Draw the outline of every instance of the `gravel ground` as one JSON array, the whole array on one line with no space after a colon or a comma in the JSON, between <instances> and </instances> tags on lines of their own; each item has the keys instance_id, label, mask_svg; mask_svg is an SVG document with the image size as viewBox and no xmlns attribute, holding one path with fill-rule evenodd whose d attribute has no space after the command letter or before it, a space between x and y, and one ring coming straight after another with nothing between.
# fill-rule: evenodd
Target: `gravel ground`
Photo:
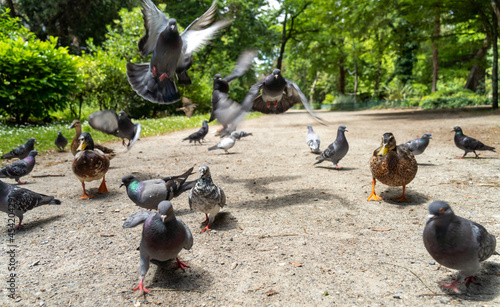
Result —
<instances>
[{"instance_id":1,"label":"gravel ground","mask_svg":"<svg viewBox=\"0 0 500 307\"><path fill-rule=\"evenodd\" d=\"M158 137L143 138L127 154L119 141L107 144L119 152L106 176L109 194L98 194L93 200L79 200L81 185L71 171L71 152L45 154L37 158L37 164L24 187L62 199L62 205L39 207L25 214L24 228L15 234L16 254L16 300L8 298L8 245L7 214L2 214L0 271L2 275L0 304L12 306L101 306L179 305L200 306L269 305L284 306L319 305L408 305L421 306L433 304L500 305L500 257L494 256L485 262L478 278L480 285L458 286L464 294L456 295L439 287L438 282L451 282L457 272L435 264L423 246L422 231L428 214L427 205L435 199L449 202L456 214L480 223L496 236L500 236L499 190L500 161L497 153L483 152L480 159L455 159L464 153L453 144L452 126L460 125L466 134L498 148L500 143L500 113L485 111L430 112L414 110L372 110L356 112L324 112L319 115L330 122L330 126L321 126L304 112L297 111L277 116L268 116L246 121L241 128L254 134L236 143L228 156L221 151L206 151L219 140L211 133L218 127L212 126L203 146L181 142L182 138L197 130L181 131ZM142 180L180 173L193 166L209 165L215 183L223 188L227 196L227 205L217 216L211 233L200 233L204 214L189 210L187 192L172 202L177 216L189 226L195 238L192 251L182 251L178 257L192 268L185 271L173 270L174 264L163 267L151 265L144 284L152 291L146 298L131 290L138 284L139 244L142 228L122 229L124 220L139 209L127 197L124 188L119 189L122 176L131 173ZM419 170L406 192L412 203L400 204L387 199L401 195L401 189L378 184L376 192L387 200L379 202L367 202L372 187L368 160L385 132L393 132L399 144L431 131L433 138L425 153L418 156ZM322 150L335 139L338 125L346 124L350 151L340 163L342 170L335 170L329 161L313 167L315 157L304 142L308 124L312 124L322 141ZM99 185L98 181L87 184L88 192L95 194ZM50 177L32 177L37 175L59 175Z\"/></svg>"}]
</instances>

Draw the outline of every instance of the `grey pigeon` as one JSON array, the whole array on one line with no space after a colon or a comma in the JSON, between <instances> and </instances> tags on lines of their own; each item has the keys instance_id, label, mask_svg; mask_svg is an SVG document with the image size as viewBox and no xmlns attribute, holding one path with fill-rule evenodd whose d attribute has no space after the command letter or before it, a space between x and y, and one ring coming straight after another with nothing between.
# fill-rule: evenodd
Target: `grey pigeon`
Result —
<instances>
[{"instance_id":1,"label":"grey pigeon","mask_svg":"<svg viewBox=\"0 0 500 307\"><path fill-rule=\"evenodd\" d=\"M27 157L30 152L30 151L34 150L35 138L30 138L25 144L21 145L20 146L1 156L2 159L9 159L16 158L23 159Z\"/></svg>"},{"instance_id":2,"label":"grey pigeon","mask_svg":"<svg viewBox=\"0 0 500 307\"><path fill-rule=\"evenodd\" d=\"M9 214L10 218L12 213L19 218L19 222L15 229L19 229L22 227L23 215L27 211L39 206L47 204L54 205L62 204L60 200L56 199L52 196L43 195L21 187L11 185L0 180L0 210Z\"/></svg>"},{"instance_id":3,"label":"grey pigeon","mask_svg":"<svg viewBox=\"0 0 500 307\"><path fill-rule=\"evenodd\" d=\"M257 52L248 50L243 52L239 57L236 65L231 74L223 78L219 73L214 76L213 89L211 100L212 109L211 110L211 115L209 121L210 122L216 119L223 125L223 129L230 129L234 130L237 125L244 117L247 113L241 111L241 105L230 99L228 95L229 89L229 83L247 72Z\"/></svg>"},{"instance_id":4,"label":"grey pigeon","mask_svg":"<svg viewBox=\"0 0 500 307\"><path fill-rule=\"evenodd\" d=\"M431 133L426 133L420 138L418 138L407 142L400 145L405 147L409 149L413 154L414 155L419 155L423 153L429 144L429 140L433 138L432 137Z\"/></svg>"},{"instance_id":5,"label":"grey pigeon","mask_svg":"<svg viewBox=\"0 0 500 307\"><path fill-rule=\"evenodd\" d=\"M233 132L234 135L237 140L240 140L241 138L253 135L252 133L244 132L246 131L237 130Z\"/></svg>"},{"instance_id":6,"label":"grey pigeon","mask_svg":"<svg viewBox=\"0 0 500 307\"><path fill-rule=\"evenodd\" d=\"M15 179L18 184L23 184L27 182L20 181L20 177L28 175L33 169L35 164L35 156L38 155L38 151L32 150L25 159L19 160L0 169L0 178L10 178Z\"/></svg>"},{"instance_id":7,"label":"grey pigeon","mask_svg":"<svg viewBox=\"0 0 500 307\"><path fill-rule=\"evenodd\" d=\"M189 140L189 143L194 142L194 144L195 146L197 141L198 142L201 144L201 140L204 140L204 138L208 132L209 130L207 120L204 120L201 128L197 131L191 134L187 137L182 140L182 141Z\"/></svg>"},{"instance_id":8,"label":"grey pigeon","mask_svg":"<svg viewBox=\"0 0 500 307\"><path fill-rule=\"evenodd\" d=\"M151 211L142 210L131 215L123 224L123 228L131 228L143 223L142 240L141 238L140 249L139 284L134 290L139 290L144 293L151 292L145 288L143 281L148 270L150 261L156 263L176 259L177 267L183 270L190 267L179 260L178 255L183 248L187 250L191 249L193 242L193 238L190 230L181 220L176 218L172 205L170 201L164 200L158 204L158 212L155 213Z\"/></svg>"},{"instance_id":9,"label":"grey pigeon","mask_svg":"<svg viewBox=\"0 0 500 307\"><path fill-rule=\"evenodd\" d=\"M90 126L94 129L117 137L122 138L122 145L127 147L127 151L131 149L135 142L139 139L141 131L141 123L133 123L124 111L120 111L118 116L115 111L107 110L102 111L98 111L91 114L88 121ZM125 139L128 139L128 145L125 144Z\"/></svg>"},{"instance_id":10,"label":"grey pigeon","mask_svg":"<svg viewBox=\"0 0 500 307\"><path fill-rule=\"evenodd\" d=\"M333 162L336 169L342 169L342 167L338 166L338 162L346 155L349 149L349 146L344 133L348 131L344 125L340 125L338 128L337 137L335 141L327 147L327 149L322 152L321 155L316 158L315 164L318 164L326 160Z\"/></svg>"},{"instance_id":11,"label":"grey pigeon","mask_svg":"<svg viewBox=\"0 0 500 307\"><path fill-rule=\"evenodd\" d=\"M310 149L310 152L315 153L321 153L320 146L320 140L319 135L315 132L314 131L311 125L307 125L308 131L306 135L306 142Z\"/></svg>"},{"instance_id":12,"label":"grey pigeon","mask_svg":"<svg viewBox=\"0 0 500 307\"><path fill-rule=\"evenodd\" d=\"M186 117L190 118L193 114L195 109L197 106L197 104L192 103L188 98L184 97L183 96L182 101L183 107L179 108L176 108L176 111L182 111L185 113Z\"/></svg>"},{"instance_id":13,"label":"grey pigeon","mask_svg":"<svg viewBox=\"0 0 500 307\"><path fill-rule=\"evenodd\" d=\"M479 158L475 150L487 150L495 152L495 148L488 146L477 140L471 137L465 135L462 130L460 126L455 126L451 132L455 132L454 141L456 146L460 149L464 150L465 152L463 156L460 159L464 158L469 152L473 152L475 154L475 158Z\"/></svg>"},{"instance_id":14,"label":"grey pigeon","mask_svg":"<svg viewBox=\"0 0 500 307\"><path fill-rule=\"evenodd\" d=\"M54 143L56 143L55 144L59 151L64 151L65 147L67 146L68 142L67 138L62 135L61 131L59 131Z\"/></svg>"},{"instance_id":15,"label":"grey pigeon","mask_svg":"<svg viewBox=\"0 0 500 307\"><path fill-rule=\"evenodd\" d=\"M211 7L201 16L195 20L179 35L177 21L173 18L168 19L164 13L156 7L151 0L142 0L144 26L147 33L139 40L139 49L143 57L153 52L150 63L142 63L138 64L128 63L126 67L128 80L133 89L142 97L152 102L164 104L169 104L181 100L175 82L176 76L179 84L188 85L192 83L186 71L192 66L192 54L204 45L208 43L217 32L230 24L228 20L212 23L217 9L216 0L212 3Z\"/></svg>"},{"instance_id":16,"label":"grey pigeon","mask_svg":"<svg viewBox=\"0 0 500 307\"><path fill-rule=\"evenodd\" d=\"M223 149L227 155L228 154L229 154L228 150L233 147L235 143L236 137L234 132L232 132L230 136L222 139L217 145L208 148L209 152L210 151L218 149Z\"/></svg>"},{"instance_id":17,"label":"grey pigeon","mask_svg":"<svg viewBox=\"0 0 500 307\"><path fill-rule=\"evenodd\" d=\"M164 200L169 200L169 201L178 196L182 193L191 189L194 185L196 181L185 182L192 173L193 167L182 174L177 176L169 176L162 179L156 179L141 181L131 175L127 175L123 177L121 186L125 185L128 197L137 205L146 209L157 209L158 203Z\"/></svg>"},{"instance_id":18,"label":"grey pigeon","mask_svg":"<svg viewBox=\"0 0 500 307\"><path fill-rule=\"evenodd\" d=\"M191 210L195 209L206 214L206 220L202 223L207 223L206 227L201 232L208 230L212 230L208 227L213 223L215 217L220 210L226 203L226 197L222 189L213 183L211 176L209 166L201 166L199 170L200 172L200 178L190 192L189 197L189 205Z\"/></svg>"},{"instance_id":19,"label":"grey pigeon","mask_svg":"<svg viewBox=\"0 0 500 307\"><path fill-rule=\"evenodd\" d=\"M496 240L494 236L488 233L482 225L455 215L449 205L443 201L435 201L430 204L428 209L430 214L425 226L423 234L424 245L429 253L436 261L442 265L452 269L459 270L458 279L450 284L440 284L443 286L453 290L457 293L460 293L456 286L460 281L463 276L466 283L475 282L474 274L477 273L480 267L480 262L484 261L494 254L499 254L495 252L496 244Z\"/></svg>"}]
</instances>

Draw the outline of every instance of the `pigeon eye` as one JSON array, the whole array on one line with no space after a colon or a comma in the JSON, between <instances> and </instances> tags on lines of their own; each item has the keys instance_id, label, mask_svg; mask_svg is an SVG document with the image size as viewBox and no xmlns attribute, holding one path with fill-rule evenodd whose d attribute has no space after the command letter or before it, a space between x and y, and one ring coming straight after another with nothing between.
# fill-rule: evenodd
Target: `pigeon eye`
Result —
<instances>
[{"instance_id":1,"label":"pigeon eye","mask_svg":"<svg viewBox=\"0 0 500 307\"><path fill-rule=\"evenodd\" d=\"M443 209L442 207L439 211L440 214L444 213L445 211L444 207Z\"/></svg>"}]
</instances>

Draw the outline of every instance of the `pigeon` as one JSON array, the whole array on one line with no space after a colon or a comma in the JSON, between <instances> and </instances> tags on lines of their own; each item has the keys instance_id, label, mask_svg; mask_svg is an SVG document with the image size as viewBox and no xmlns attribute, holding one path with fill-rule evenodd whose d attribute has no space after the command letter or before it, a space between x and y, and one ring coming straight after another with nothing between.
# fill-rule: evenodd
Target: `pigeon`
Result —
<instances>
[{"instance_id":1,"label":"pigeon","mask_svg":"<svg viewBox=\"0 0 500 307\"><path fill-rule=\"evenodd\" d=\"M191 232L184 222L176 218L172 205L170 201L164 200L157 205L158 212L142 210L131 215L123 224L123 228L131 228L143 223L142 240L141 238L140 249L139 284L133 291L139 290L143 293L147 293L151 292L144 286L144 279L149 267L149 262L162 262L176 258L177 268L189 268L189 266L180 261L178 257L179 252L183 249L190 250L193 244L193 238Z\"/></svg>"},{"instance_id":2,"label":"pigeon","mask_svg":"<svg viewBox=\"0 0 500 307\"><path fill-rule=\"evenodd\" d=\"M315 153L321 153L321 150L319 149L320 145L320 140L319 135L315 132L314 131L311 125L307 125L308 131L306 135L306 142L307 144L310 148L310 152Z\"/></svg>"},{"instance_id":3,"label":"pigeon","mask_svg":"<svg viewBox=\"0 0 500 307\"><path fill-rule=\"evenodd\" d=\"M237 130L233 132L234 136L235 136L236 140L240 140L241 138L253 135L254 134L243 131Z\"/></svg>"},{"instance_id":4,"label":"pigeon","mask_svg":"<svg viewBox=\"0 0 500 307\"><path fill-rule=\"evenodd\" d=\"M227 155L228 154L229 154L228 150L233 147L235 143L236 137L234 132L232 132L230 136L223 139L216 145L208 148L209 152L210 151L218 149L223 149Z\"/></svg>"},{"instance_id":5,"label":"pigeon","mask_svg":"<svg viewBox=\"0 0 500 307\"><path fill-rule=\"evenodd\" d=\"M1 156L2 159L8 159L17 158L22 159L26 158L31 151L34 150L35 138L30 138L26 143L20 146Z\"/></svg>"},{"instance_id":6,"label":"pigeon","mask_svg":"<svg viewBox=\"0 0 500 307\"><path fill-rule=\"evenodd\" d=\"M463 276L466 283L475 282L474 274L477 273L480 267L480 262L484 261L494 254L499 254L495 251L496 245L496 240L494 236L488 233L482 225L455 215L450 206L445 201L433 201L428 208L430 214L425 226L423 234L423 240L425 247L429 253L436 261L442 265L452 269L459 270L458 279L451 283L441 285L458 293L460 293L456 286L460 281Z\"/></svg>"},{"instance_id":7,"label":"pigeon","mask_svg":"<svg viewBox=\"0 0 500 307\"><path fill-rule=\"evenodd\" d=\"M188 118L190 118L193 114L194 111L197 106L197 104L192 103L188 98L184 97L182 99L183 108L176 108L176 111L183 111Z\"/></svg>"},{"instance_id":8,"label":"pigeon","mask_svg":"<svg viewBox=\"0 0 500 307\"><path fill-rule=\"evenodd\" d=\"M209 128L208 125L207 120L204 120L202 126L198 131L191 134L187 137L182 140L182 141L189 140L189 143L194 142L194 144L195 146L197 141L198 142L201 144L201 140L204 140L204 138L208 132Z\"/></svg>"},{"instance_id":9,"label":"pigeon","mask_svg":"<svg viewBox=\"0 0 500 307\"><path fill-rule=\"evenodd\" d=\"M135 142L139 139L141 131L141 124L139 123L133 124L124 111L120 111L118 116L115 111L107 110L103 110L91 114L88 121L90 126L94 129L114 136L122 138L122 145L127 147L127 151L131 149ZM125 144L125 139L129 140L126 146Z\"/></svg>"},{"instance_id":10,"label":"pigeon","mask_svg":"<svg viewBox=\"0 0 500 307\"><path fill-rule=\"evenodd\" d=\"M126 63L128 81L132 88L142 97L154 103L171 104L181 99L175 83L175 76L180 84L187 85L191 84L191 80L187 73L192 64L192 54L201 47L209 42L216 33L230 24L228 20L219 21L212 24L217 9L216 0L212 3L211 7L201 16L195 20L179 35L177 25L177 21L173 18L168 19L164 13L156 7L151 0L142 0L144 26L147 33L139 40L139 49L142 56L153 53L150 63L142 63L138 64Z\"/></svg>"},{"instance_id":11,"label":"pigeon","mask_svg":"<svg viewBox=\"0 0 500 307\"><path fill-rule=\"evenodd\" d=\"M340 125L338 128L337 137L335 141L327 147L327 149L322 152L321 155L316 158L315 164L318 164L326 160L332 161L336 169L342 169L342 167L338 166L338 162L346 155L349 149L349 146L344 133L348 131L344 125ZM319 139L318 142L319 144Z\"/></svg>"},{"instance_id":12,"label":"pigeon","mask_svg":"<svg viewBox=\"0 0 500 307\"><path fill-rule=\"evenodd\" d=\"M30 190L6 183L0 180L0 210L9 214L9 220L14 218L14 215L19 218L19 223L14 229L19 229L22 227L23 215L27 211L39 206L47 204L54 205L58 205L62 202L52 196L37 193Z\"/></svg>"},{"instance_id":13,"label":"pigeon","mask_svg":"<svg viewBox=\"0 0 500 307\"><path fill-rule=\"evenodd\" d=\"M212 230L208 227L213 223L215 217L220 210L226 203L226 197L222 189L214 184L211 177L209 166L201 166L199 170L201 176L189 193L189 205L191 210L196 209L206 214L206 220L202 223L207 223L206 227L200 232L202 233L208 230Z\"/></svg>"},{"instance_id":14,"label":"pigeon","mask_svg":"<svg viewBox=\"0 0 500 307\"><path fill-rule=\"evenodd\" d=\"M431 133L426 133L420 138L418 138L407 142L400 145L405 147L409 149L413 154L414 155L419 155L423 153L429 144L429 140L433 138L432 137Z\"/></svg>"},{"instance_id":15,"label":"pigeon","mask_svg":"<svg viewBox=\"0 0 500 307\"><path fill-rule=\"evenodd\" d=\"M219 73L214 76L213 89L211 100L212 107L209 122L211 122L216 119L223 125L223 129L228 129L229 126L233 130L246 114L246 112L242 112L241 105L230 99L228 95L229 89L229 83L247 72L257 52L252 50L247 50L240 55L235 68L233 70L230 75L223 78Z\"/></svg>"},{"instance_id":16,"label":"pigeon","mask_svg":"<svg viewBox=\"0 0 500 307\"><path fill-rule=\"evenodd\" d=\"M456 146L460 149L464 150L465 152L463 156L460 159L464 158L469 152L473 152L475 154L475 158L479 158L475 150L487 150L495 152L495 148L488 146L477 140L471 137L465 135L462 130L460 126L455 126L451 132L455 132L454 141Z\"/></svg>"},{"instance_id":17,"label":"pigeon","mask_svg":"<svg viewBox=\"0 0 500 307\"><path fill-rule=\"evenodd\" d=\"M29 152L27 157L21 160L19 160L0 169L0 178L11 178L15 179L18 184L23 184L27 182L20 181L20 177L28 175L33 169L35 165L35 156L40 154L35 150Z\"/></svg>"},{"instance_id":18,"label":"pigeon","mask_svg":"<svg viewBox=\"0 0 500 307\"><path fill-rule=\"evenodd\" d=\"M192 167L182 174L177 176L169 176L162 179L151 179L153 180L140 181L132 175L127 175L122 178L122 183L120 187L125 186L129 198L138 206L147 209L157 209L158 203L164 200L169 200L169 201L178 196L182 193L191 189L197 180L186 182L187 178L192 174L193 168Z\"/></svg>"},{"instance_id":19,"label":"pigeon","mask_svg":"<svg viewBox=\"0 0 500 307\"><path fill-rule=\"evenodd\" d=\"M80 142L79 138L82 133L81 122L78 120L76 118L68 128L69 129L75 129L75 135L72 141L71 146L71 151L73 155L76 155ZM104 153L110 160L115 157L115 153L113 149L108 148L99 144L94 144L94 147L98 149Z\"/></svg>"},{"instance_id":20,"label":"pigeon","mask_svg":"<svg viewBox=\"0 0 500 307\"><path fill-rule=\"evenodd\" d=\"M62 135L61 131L59 131L54 143L56 143L55 144L59 151L64 151L65 147L68 143L68 142L67 138Z\"/></svg>"},{"instance_id":21,"label":"pigeon","mask_svg":"<svg viewBox=\"0 0 500 307\"><path fill-rule=\"evenodd\" d=\"M280 69L275 69L272 74L262 79L256 83L250 88L249 92L242 103L242 110L247 112L251 110L257 111L266 114L279 114L285 112L297 103L302 103L312 117L322 124L326 124L323 120L314 114L305 96L300 89L297 84L283 77L281 73ZM261 95L258 94L262 91Z\"/></svg>"}]
</instances>

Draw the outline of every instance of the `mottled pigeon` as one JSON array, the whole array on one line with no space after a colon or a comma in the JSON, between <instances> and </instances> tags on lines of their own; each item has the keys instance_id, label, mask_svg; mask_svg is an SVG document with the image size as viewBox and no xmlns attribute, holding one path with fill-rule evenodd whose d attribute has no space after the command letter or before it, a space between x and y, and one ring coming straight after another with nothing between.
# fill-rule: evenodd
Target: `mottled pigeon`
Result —
<instances>
[{"instance_id":1,"label":"mottled pigeon","mask_svg":"<svg viewBox=\"0 0 500 307\"><path fill-rule=\"evenodd\" d=\"M223 149L227 155L228 154L229 154L228 150L234 146L236 139L235 133L233 131L230 136L223 139L216 145L208 148L209 152L210 151L218 149Z\"/></svg>"},{"instance_id":2,"label":"mottled pigeon","mask_svg":"<svg viewBox=\"0 0 500 307\"><path fill-rule=\"evenodd\" d=\"M429 140L433 138L432 137L431 133L426 133L420 138L418 138L407 142L400 145L405 147L409 149L414 155L419 155L423 153L429 144Z\"/></svg>"},{"instance_id":3,"label":"mottled pigeon","mask_svg":"<svg viewBox=\"0 0 500 307\"><path fill-rule=\"evenodd\" d=\"M340 125L338 128L337 137L335 141L327 147L327 149L322 152L321 155L316 158L315 164L318 164L326 160L333 162L336 169L342 169L342 167L338 166L338 162L346 155L349 149L349 146L345 136L345 132L347 132L346 126Z\"/></svg>"},{"instance_id":4,"label":"mottled pigeon","mask_svg":"<svg viewBox=\"0 0 500 307\"><path fill-rule=\"evenodd\" d=\"M27 211L39 206L47 204L53 205L57 205L61 204L61 201L53 197L37 193L27 189L11 185L0 180L0 210L9 214L9 220L14 218L14 215L19 218L19 222L15 229L19 229L22 227L23 215Z\"/></svg>"},{"instance_id":5,"label":"mottled pigeon","mask_svg":"<svg viewBox=\"0 0 500 307\"><path fill-rule=\"evenodd\" d=\"M460 159L464 158L469 152L473 152L475 154L475 158L479 158L475 150L487 150L495 152L495 148L488 146L477 140L471 137L465 135L462 130L460 126L455 126L451 132L455 132L454 141L456 146L460 149L464 150L465 152L463 156Z\"/></svg>"},{"instance_id":6,"label":"mottled pigeon","mask_svg":"<svg viewBox=\"0 0 500 307\"><path fill-rule=\"evenodd\" d=\"M235 131L231 133L235 136L236 140L240 140L241 138L253 135L254 134L250 133L244 131L238 130Z\"/></svg>"},{"instance_id":7,"label":"mottled pigeon","mask_svg":"<svg viewBox=\"0 0 500 307\"><path fill-rule=\"evenodd\" d=\"M179 84L188 85L192 83L186 71L192 66L192 54L204 45L208 43L217 32L230 24L229 20L219 21L212 24L217 8L215 0L210 8L201 16L195 20L179 35L175 18L167 18L165 14L155 6L151 0L142 0L144 24L146 33L139 41L139 50L143 56L153 53L150 63L127 64L127 74L128 80L133 89L142 97L152 102L164 104L177 102L180 98L175 82L176 76Z\"/></svg>"},{"instance_id":8,"label":"mottled pigeon","mask_svg":"<svg viewBox=\"0 0 500 307\"><path fill-rule=\"evenodd\" d=\"M30 138L25 144L21 145L20 146L1 156L2 159L8 159L17 158L22 159L26 158L31 151L34 150L35 138Z\"/></svg>"},{"instance_id":9,"label":"mottled pigeon","mask_svg":"<svg viewBox=\"0 0 500 307\"><path fill-rule=\"evenodd\" d=\"M197 131L191 134L187 137L182 140L182 141L189 140L189 143L194 142L195 146L197 141L198 142L201 144L201 140L204 140L204 138L208 132L209 130L207 120L204 120L201 128Z\"/></svg>"},{"instance_id":10,"label":"mottled pigeon","mask_svg":"<svg viewBox=\"0 0 500 307\"><path fill-rule=\"evenodd\" d=\"M188 98L184 97L183 96L182 101L183 107L179 108L176 108L176 111L182 111L185 113L186 117L190 118L193 114L194 111L197 106L197 104L192 103Z\"/></svg>"},{"instance_id":11,"label":"mottled pigeon","mask_svg":"<svg viewBox=\"0 0 500 307\"><path fill-rule=\"evenodd\" d=\"M143 210L135 213L128 218L123 225L124 228L132 228L144 222L140 247L139 285L132 290L139 290L144 293L149 293L150 291L146 289L143 282L146 274L149 268L149 262L163 262L169 260L176 259L177 267L183 270L190 267L179 260L178 255L183 248L187 250L191 249L193 242L193 238L190 230L181 220L176 218L172 205L170 201L164 200L158 204L158 212L155 213L151 211Z\"/></svg>"},{"instance_id":12,"label":"mottled pigeon","mask_svg":"<svg viewBox=\"0 0 500 307\"><path fill-rule=\"evenodd\" d=\"M63 136L61 131L59 131L54 143L55 144L59 151L64 151L65 147L68 143L68 142L67 138Z\"/></svg>"},{"instance_id":13,"label":"mottled pigeon","mask_svg":"<svg viewBox=\"0 0 500 307\"><path fill-rule=\"evenodd\" d=\"M127 175L123 177L121 186L125 185L128 197L137 205L146 209L157 209L158 203L164 200L169 200L169 201L178 196L182 193L191 189L197 180L186 182L187 178L192 174L193 167L182 174L177 176L169 176L162 179L156 179L141 181L131 175Z\"/></svg>"},{"instance_id":14,"label":"mottled pigeon","mask_svg":"<svg viewBox=\"0 0 500 307\"><path fill-rule=\"evenodd\" d=\"M315 132L314 131L311 125L307 125L308 131L306 135L306 142L310 149L310 152L315 153L321 153L320 146L320 140L319 135Z\"/></svg>"},{"instance_id":15,"label":"mottled pigeon","mask_svg":"<svg viewBox=\"0 0 500 307\"><path fill-rule=\"evenodd\" d=\"M115 111L107 110L103 110L91 114L88 121L90 126L94 129L117 137L122 138L122 145L127 147L127 151L131 149L135 142L139 139L141 131L141 123L132 123L132 122L124 111L120 111L118 116ZM128 139L128 144L125 145L125 139Z\"/></svg>"},{"instance_id":16,"label":"mottled pigeon","mask_svg":"<svg viewBox=\"0 0 500 307\"><path fill-rule=\"evenodd\" d=\"M455 215L449 205L443 201L434 201L428 207L430 215L426 223L423 234L424 245L429 253L438 263L449 268L459 270L458 279L452 283L440 285L460 293L456 286L460 281L463 276L466 283L475 282L474 274L478 272L481 262L487 259L492 255L495 254L496 240L494 236L488 233L482 225Z\"/></svg>"},{"instance_id":17,"label":"mottled pigeon","mask_svg":"<svg viewBox=\"0 0 500 307\"><path fill-rule=\"evenodd\" d=\"M200 172L200 178L190 192L189 197L189 205L191 210L196 209L206 214L206 220L202 223L207 223L206 227L201 232L208 230L212 230L208 227L212 224L215 217L220 210L226 203L226 197L222 189L213 183L211 176L210 171L208 166L201 166L199 170Z\"/></svg>"},{"instance_id":18,"label":"mottled pigeon","mask_svg":"<svg viewBox=\"0 0 500 307\"><path fill-rule=\"evenodd\" d=\"M0 178L10 178L15 179L18 184L23 184L27 182L20 181L20 177L28 175L33 169L35 164L35 156L39 154L35 149L29 152L27 157L21 160L19 160L0 169Z\"/></svg>"}]
</instances>

